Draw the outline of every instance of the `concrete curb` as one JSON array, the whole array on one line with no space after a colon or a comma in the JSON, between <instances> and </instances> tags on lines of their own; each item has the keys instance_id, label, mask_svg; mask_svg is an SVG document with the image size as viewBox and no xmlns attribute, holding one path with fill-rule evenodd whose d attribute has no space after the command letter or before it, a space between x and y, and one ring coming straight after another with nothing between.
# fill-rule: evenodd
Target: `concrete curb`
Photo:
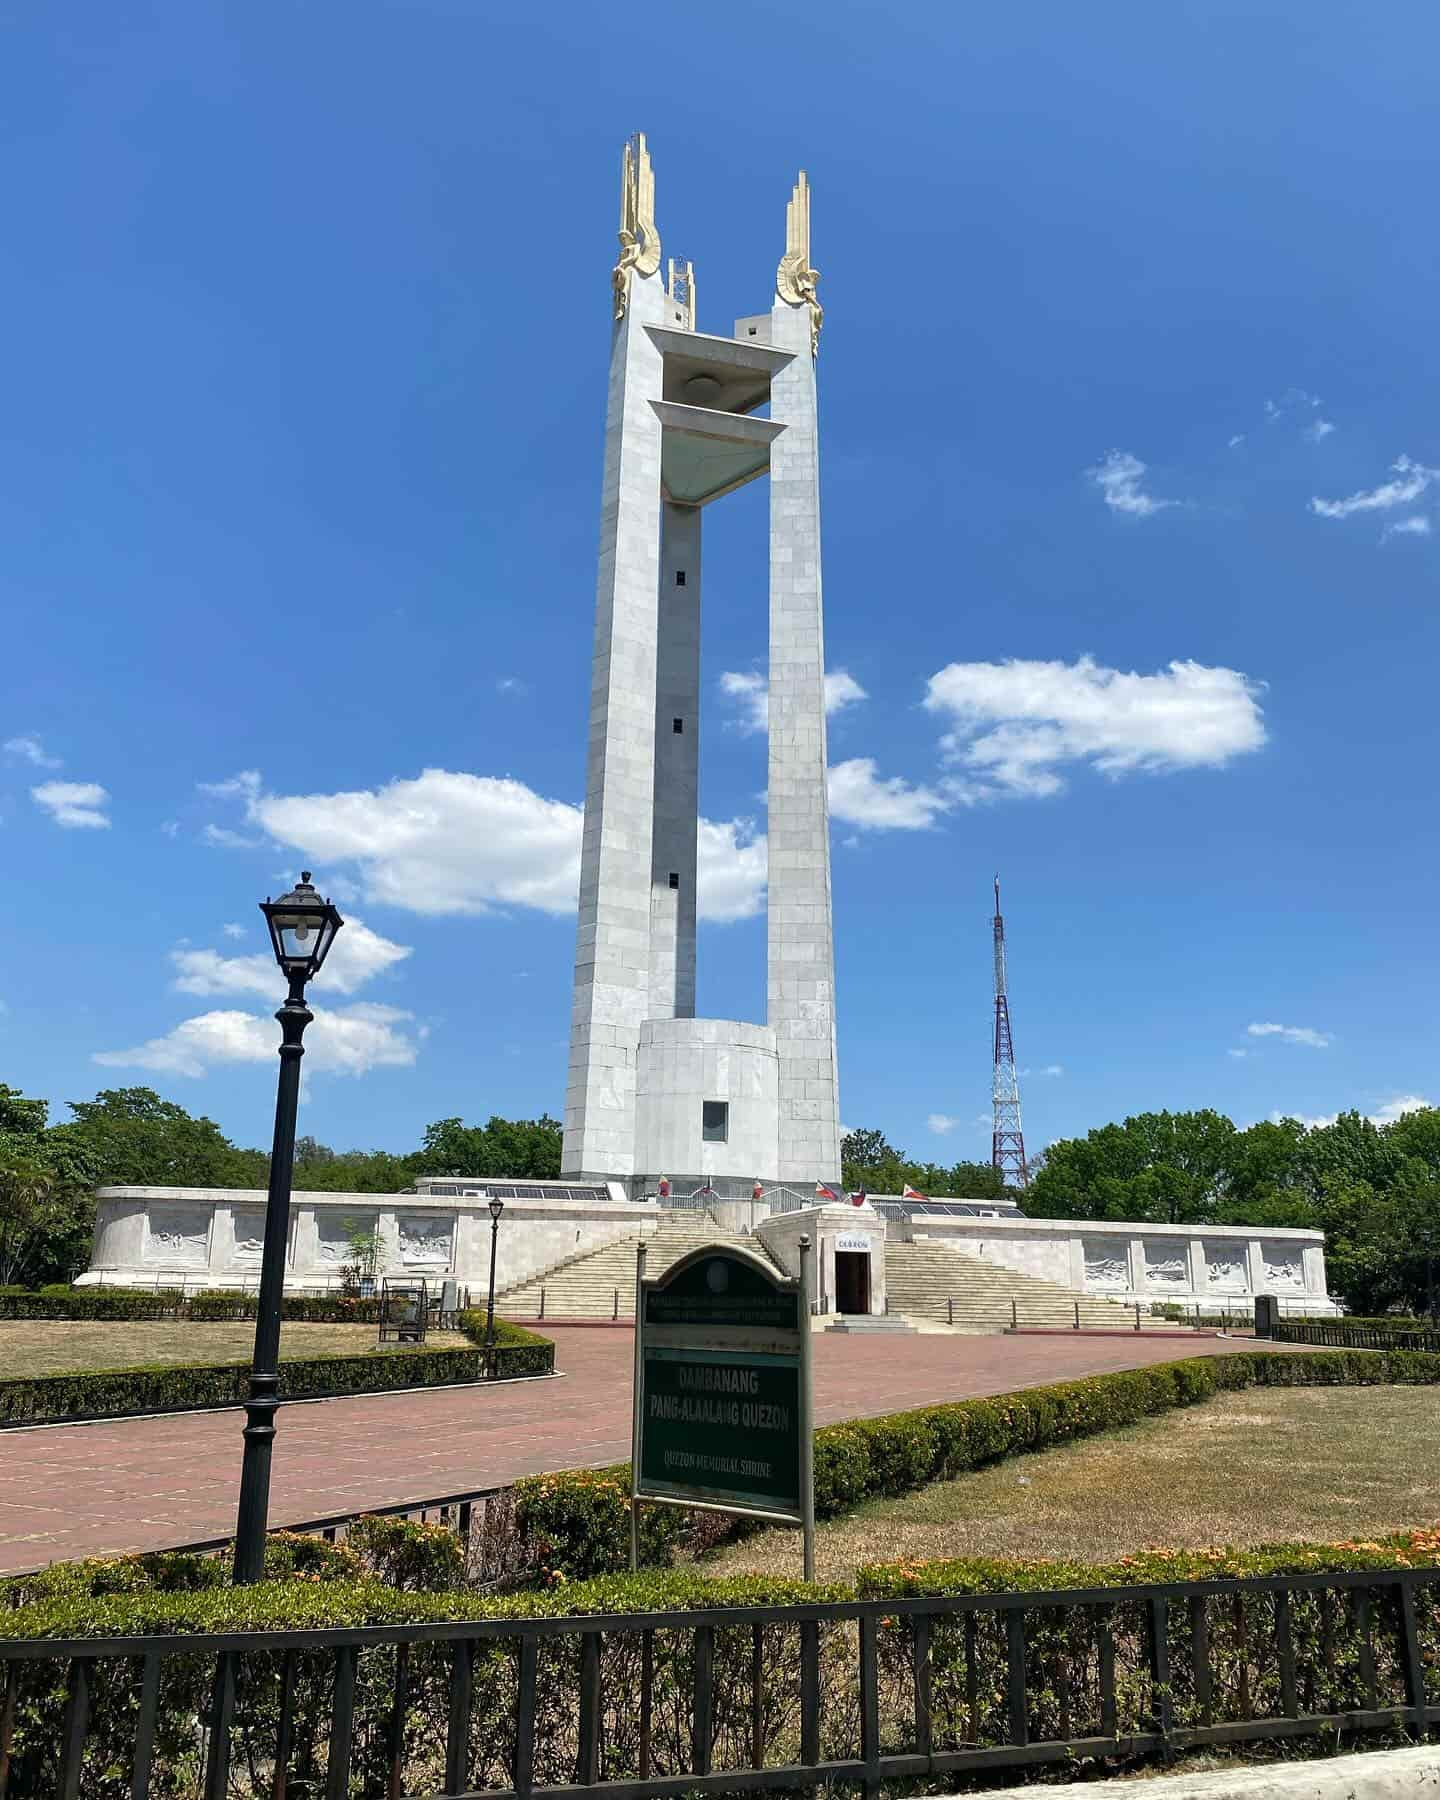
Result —
<instances>
[{"instance_id":1,"label":"concrete curb","mask_svg":"<svg viewBox=\"0 0 1440 1800\"><path fill-rule=\"evenodd\" d=\"M1096 1800L1103 1794L1148 1800L1436 1800L1440 1795L1440 1743L1395 1750L1363 1753L1305 1761L1241 1766L1186 1775L1134 1777L1104 1781L987 1790L983 1800L1078 1800Z\"/></svg>"}]
</instances>

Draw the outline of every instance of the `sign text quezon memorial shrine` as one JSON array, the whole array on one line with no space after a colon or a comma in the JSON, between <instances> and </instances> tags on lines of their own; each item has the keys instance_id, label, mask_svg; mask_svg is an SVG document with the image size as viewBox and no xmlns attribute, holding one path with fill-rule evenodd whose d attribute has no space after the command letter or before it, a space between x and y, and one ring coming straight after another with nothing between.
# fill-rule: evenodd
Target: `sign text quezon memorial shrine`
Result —
<instances>
[{"instance_id":1,"label":"sign text quezon memorial shrine","mask_svg":"<svg viewBox=\"0 0 1440 1800\"><path fill-rule=\"evenodd\" d=\"M802 1241L802 1274L798 1280L781 1276L758 1255L742 1249L718 1246L693 1251L657 1280L645 1279L642 1247L637 1272L635 1395L632 1452L632 1558L638 1558L637 1505L642 1501L717 1509L802 1526L805 1534L807 1576L813 1565L813 1505L808 1242Z\"/></svg>"}]
</instances>

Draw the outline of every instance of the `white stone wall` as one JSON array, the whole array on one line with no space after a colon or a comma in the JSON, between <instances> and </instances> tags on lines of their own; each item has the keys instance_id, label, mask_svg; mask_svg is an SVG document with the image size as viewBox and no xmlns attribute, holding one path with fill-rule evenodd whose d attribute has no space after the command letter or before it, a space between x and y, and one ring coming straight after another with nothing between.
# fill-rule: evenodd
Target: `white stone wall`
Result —
<instances>
[{"instance_id":1,"label":"white stone wall","mask_svg":"<svg viewBox=\"0 0 1440 1800\"><path fill-rule=\"evenodd\" d=\"M937 1239L1003 1267L1129 1304L1171 1300L1190 1308L1248 1308L1256 1294L1275 1294L1310 1312L1338 1311L1326 1292L1323 1233L1292 1230L1261 1233L1246 1227L1174 1226L1125 1222L968 1219L918 1213L906 1221L890 1221L890 1228L905 1237Z\"/></svg>"},{"instance_id":2,"label":"white stone wall","mask_svg":"<svg viewBox=\"0 0 1440 1800\"><path fill-rule=\"evenodd\" d=\"M749 1179L766 1178L777 1162L777 1107L779 1071L775 1034L766 1027L741 1022L700 1019L647 1020L640 1034L636 1166L648 1181L667 1174L673 1177L701 1174ZM724 1143L702 1140L703 1102L710 1100L729 1104L728 1135Z\"/></svg>"},{"instance_id":3,"label":"white stone wall","mask_svg":"<svg viewBox=\"0 0 1440 1800\"><path fill-rule=\"evenodd\" d=\"M780 1061L778 1181L785 1182L839 1181L840 1151L827 771L816 384L808 308L776 300L771 317L771 344L794 355L772 378L771 418L786 426L771 448L768 844L769 865L767 1019L776 1033Z\"/></svg>"},{"instance_id":4,"label":"white stone wall","mask_svg":"<svg viewBox=\"0 0 1440 1800\"><path fill-rule=\"evenodd\" d=\"M80 1283L133 1286L254 1287L258 1284L265 1195L253 1190L108 1188L99 1191L93 1261ZM451 1274L481 1297L488 1282L491 1224L486 1200L297 1192L293 1194L285 1286L292 1291L325 1291L339 1286L350 1230L377 1231L381 1247L380 1274L440 1280ZM674 1215L637 1203L507 1200L496 1240L497 1289L503 1290L574 1255L621 1238L651 1233ZM168 1242L178 1226L184 1226L183 1241ZM678 1215L689 1224L694 1212Z\"/></svg>"}]
</instances>

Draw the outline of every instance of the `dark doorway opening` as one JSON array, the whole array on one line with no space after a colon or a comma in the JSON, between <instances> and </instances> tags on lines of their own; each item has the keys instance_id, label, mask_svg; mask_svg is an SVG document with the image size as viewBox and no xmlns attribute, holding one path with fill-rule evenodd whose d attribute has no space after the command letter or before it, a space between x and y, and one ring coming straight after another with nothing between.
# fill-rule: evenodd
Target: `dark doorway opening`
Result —
<instances>
[{"instance_id":1,"label":"dark doorway opening","mask_svg":"<svg viewBox=\"0 0 1440 1800\"><path fill-rule=\"evenodd\" d=\"M843 1314L868 1314L870 1310L870 1255L865 1252L849 1252L837 1251L835 1255L835 1288L837 1312Z\"/></svg>"}]
</instances>

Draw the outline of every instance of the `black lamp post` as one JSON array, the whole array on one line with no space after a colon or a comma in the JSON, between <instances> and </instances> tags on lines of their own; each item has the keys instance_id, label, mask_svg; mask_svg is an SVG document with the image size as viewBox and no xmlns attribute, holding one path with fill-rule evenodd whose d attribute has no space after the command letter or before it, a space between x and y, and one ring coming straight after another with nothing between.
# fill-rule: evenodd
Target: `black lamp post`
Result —
<instances>
[{"instance_id":1,"label":"black lamp post","mask_svg":"<svg viewBox=\"0 0 1440 1800\"><path fill-rule=\"evenodd\" d=\"M289 984L288 997L275 1016L281 1027L280 1064L252 1367L250 1377L235 1545L234 1579L237 1584L259 1580L263 1571L275 1419L278 1402L278 1361L303 1035L313 1016L305 1002L304 987L318 972L343 921L334 906L314 890L307 870L298 885L281 899L262 903L277 961Z\"/></svg>"},{"instance_id":2,"label":"black lamp post","mask_svg":"<svg viewBox=\"0 0 1440 1800\"><path fill-rule=\"evenodd\" d=\"M504 1209L504 1201L497 1197L491 1197L488 1208L492 1221L492 1235L490 1259L486 1333L486 1372L491 1379L495 1377L494 1311L495 1293L496 1259L499 1223Z\"/></svg>"}]
</instances>

